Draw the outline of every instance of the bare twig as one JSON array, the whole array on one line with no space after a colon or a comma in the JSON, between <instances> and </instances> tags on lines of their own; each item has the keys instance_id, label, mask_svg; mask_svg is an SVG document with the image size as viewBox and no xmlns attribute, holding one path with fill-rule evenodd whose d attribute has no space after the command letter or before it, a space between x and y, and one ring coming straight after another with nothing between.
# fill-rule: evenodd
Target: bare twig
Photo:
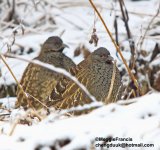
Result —
<instances>
[{"instance_id":1,"label":"bare twig","mask_svg":"<svg viewBox=\"0 0 160 150\"><path fill-rule=\"evenodd\" d=\"M130 98L134 91L132 88L128 95L126 99L128 100Z\"/></svg>"},{"instance_id":2,"label":"bare twig","mask_svg":"<svg viewBox=\"0 0 160 150\"><path fill-rule=\"evenodd\" d=\"M7 15L4 19L4 21L9 22L13 19L13 17L15 14L15 0L12 0L12 8L10 8L10 9ZM9 7L11 7L10 5L9 3Z\"/></svg>"},{"instance_id":3,"label":"bare twig","mask_svg":"<svg viewBox=\"0 0 160 150\"><path fill-rule=\"evenodd\" d=\"M32 0L33 5L36 11L38 10L37 5L38 4L41 2L37 1L39 2L35 2L35 0Z\"/></svg>"},{"instance_id":4,"label":"bare twig","mask_svg":"<svg viewBox=\"0 0 160 150\"><path fill-rule=\"evenodd\" d=\"M33 108L33 106L31 106L30 101L29 103L28 96L27 95L18 81L11 69L7 63L4 56L0 54L0 58L1 58L3 62L6 66L14 79L16 82L18 86L27 100L28 103L31 108Z\"/></svg>"},{"instance_id":5,"label":"bare twig","mask_svg":"<svg viewBox=\"0 0 160 150\"><path fill-rule=\"evenodd\" d=\"M113 102L116 102L117 98L118 98L119 94L121 91L123 87L123 84L120 85L122 86L119 86L116 96ZM122 99L122 96L121 97Z\"/></svg>"},{"instance_id":6,"label":"bare twig","mask_svg":"<svg viewBox=\"0 0 160 150\"><path fill-rule=\"evenodd\" d=\"M112 75L111 82L108 94L107 98L105 100L106 105L107 103L110 99L112 93L115 80L116 72L116 61L115 59L114 63Z\"/></svg>"},{"instance_id":7,"label":"bare twig","mask_svg":"<svg viewBox=\"0 0 160 150\"><path fill-rule=\"evenodd\" d=\"M158 91L151 86L148 74L146 74L146 79L148 86L150 90L155 92Z\"/></svg>"},{"instance_id":8,"label":"bare twig","mask_svg":"<svg viewBox=\"0 0 160 150\"><path fill-rule=\"evenodd\" d=\"M11 136L13 135L13 131L14 132L16 127L19 123L22 118L23 120L27 118L27 117L32 115L33 116L38 118L40 122L42 119L38 114L37 112L36 114L36 112L32 110L28 110L25 114L17 118L16 119L14 122L8 135Z\"/></svg>"},{"instance_id":9,"label":"bare twig","mask_svg":"<svg viewBox=\"0 0 160 150\"><path fill-rule=\"evenodd\" d=\"M128 38L131 51L131 54L130 65L132 69L136 69L135 66L135 44L132 37L129 26L128 22L129 18L127 9L126 8L125 4L123 0L119 0L120 7L124 23L125 23L125 26L127 33Z\"/></svg>"},{"instance_id":10,"label":"bare twig","mask_svg":"<svg viewBox=\"0 0 160 150\"><path fill-rule=\"evenodd\" d=\"M82 106L72 107L68 109L64 110L61 110L60 113L57 113L59 114L55 116L54 119L62 115L72 112L75 112L73 111L79 112L92 109L93 108L98 108L103 106L105 105L101 102L91 102L90 104L86 104Z\"/></svg>"},{"instance_id":11,"label":"bare twig","mask_svg":"<svg viewBox=\"0 0 160 150\"><path fill-rule=\"evenodd\" d=\"M31 97L38 102L48 110L49 110L49 107L48 107L42 102L35 97L31 95L28 93L26 94L30 96L28 97Z\"/></svg>"},{"instance_id":12,"label":"bare twig","mask_svg":"<svg viewBox=\"0 0 160 150\"><path fill-rule=\"evenodd\" d=\"M150 26L151 26L153 22L159 14L160 12L160 3L159 1L159 5L156 13L150 21L147 28L144 33L144 34L140 39L137 45L141 44L140 45L140 50L141 50L143 43L147 33L150 28Z\"/></svg>"},{"instance_id":13,"label":"bare twig","mask_svg":"<svg viewBox=\"0 0 160 150\"><path fill-rule=\"evenodd\" d=\"M115 34L116 43L119 47L118 33L118 29L117 18L119 16L115 16L114 22Z\"/></svg>"},{"instance_id":14,"label":"bare twig","mask_svg":"<svg viewBox=\"0 0 160 150\"><path fill-rule=\"evenodd\" d=\"M130 100L125 101L127 100L123 101L125 100L121 101L118 101L117 104L119 105L123 105L121 106L125 105L129 105L137 102L137 100L135 99L128 99Z\"/></svg>"},{"instance_id":15,"label":"bare twig","mask_svg":"<svg viewBox=\"0 0 160 150\"><path fill-rule=\"evenodd\" d=\"M160 52L160 46L157 42L151 56L150 62L152 62Z\"/></svg>"},{"instance_id":16,"label":"bare twig","mask_svg":"<svg viewBox=\"0 0 160 150\"><path fill-rule=\"evenodd\" d=\"M0 117L3 116L9 116L11 114L9 113L2 113L1 112Z\"/></svg>"}]
</instances>

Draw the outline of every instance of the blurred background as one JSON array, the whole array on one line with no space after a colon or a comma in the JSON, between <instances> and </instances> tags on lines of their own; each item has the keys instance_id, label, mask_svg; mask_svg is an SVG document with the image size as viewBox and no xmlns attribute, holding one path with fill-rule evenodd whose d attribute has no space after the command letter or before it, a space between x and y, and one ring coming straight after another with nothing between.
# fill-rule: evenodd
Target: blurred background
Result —
<instances>
[{"instance_id":1,"label":"blurred background","mask_svg":"<svg viewBox=\"0 0 160 150\"><path fill-rule=\"evenodd\" d=\"M77 64L81 61L97 48L102 46L106 47L117 61L118 68L120 69L125 89L123 99L126 99L138 96L131 90L135 88L129 77L124 65L108 35L104 27L88 1L80 0L27 0L29 1L21 0L0 0L0 53L4 54L9 53L19 55L24 58L32 59L38 55L40 51L41 45L49 36L57 35L61 37L66 44L70 47L64 50L64 53L71 58ZM160 92L160 21L160 4L159 0L113 0L95 0L94 3L101 14L114 38L121 50L131 70L137 79L142 90L142 95L155 90ZM5 65L0 61L0 98L9 97L16 97L16 83ZM13 58L6 58L8 64L16 76L19 81L27 64L28 63Z\"/></svg>"}]
</instances>

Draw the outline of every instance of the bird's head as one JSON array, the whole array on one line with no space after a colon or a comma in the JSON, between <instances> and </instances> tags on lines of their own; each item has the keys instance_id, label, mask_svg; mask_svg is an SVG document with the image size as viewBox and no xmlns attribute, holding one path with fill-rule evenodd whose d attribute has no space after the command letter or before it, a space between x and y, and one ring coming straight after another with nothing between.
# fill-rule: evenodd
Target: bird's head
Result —
<instances>
[{"instance_id":1,"label":"bird's head","mask_svg":"<svg viewBox=\"0 0 160 150\"><path fill-rule=\"evenodd\" d=\"M53 37L49 37L44 43L42 47L42 51L47 52L51 51L58 52L62 52L65 47L69 47L65 44L64 44L61 38L57 36L51 36Z\"/></svg>"},{"instance_id":2,"label":"bird's head","mask_svg":"<svg viewBox=\"0 0 160 150\"><path fill-rule=\"evenodd\" d=\"M110 53L106 48L102 47L101 47L97 49L90 55L92 56L90 56L93 61L96 62L104 62L110 64L112 63L113 59L113 58L110 54Z\"/></svg>"}]
</instances>

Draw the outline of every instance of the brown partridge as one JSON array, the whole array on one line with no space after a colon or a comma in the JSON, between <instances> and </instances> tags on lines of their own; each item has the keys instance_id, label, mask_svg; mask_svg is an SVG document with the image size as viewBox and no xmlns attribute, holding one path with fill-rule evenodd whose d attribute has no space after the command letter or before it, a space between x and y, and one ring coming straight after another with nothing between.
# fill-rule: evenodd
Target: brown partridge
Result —
<instances>
[{"instance_id":1,"label":"brown partridge","mask_svg":"<svg viewBox=\"0 0 160 150\"><path fill-rule=\"evenodd\" d=\"M105 103L110 103L118 100L121 96L121 92L120 88L122 83L121 82L121 78L119 70L113 62L113 58L111 57L110 53L106 48L100 47L92 53L83 61L79 64L73 69L71 71L74 76L81 82L96 99ZM75 83L65 78L63 78L57 84L52 92L51 97L52 101L58 101L54 106L59 109L65 109L73 107L78 105L82 105L87 104L92 102L91 100L79 86ZM114 80L113 84L112 89L111 86L111 80ZM110 96L108 97L109 92L111 88ZM114 76L116 78L113 78L113 74Z\"/></svg>"},{"instance_id":2,"label":"brown partridge","mask_svg":"<svg viewBox=\"0 0 160 150\"><path fill-rule=\"evenodd\" d=\"M30 95L28 99L25 97L19 88L17 90L17 101L16 106L22 106L26 109L28 107L28 103L29 101L30 105L37 109L41 108L43 106L36 99L40 101L44 104L46 104L46 101L48 97L51 93L54 87L59 80L61 75L46 68L32 63L30 63L25 70L23 74L22 78L20 82L24 91L29 95ZM74 62L69 58L62 53L63 50L66 46L60 38L56 36L52 36L54 37L49 37L44 43L41 49L39 56L35 58L35 59L45 63L53 65L57 67L63 68L68 71L70 68L75 66Z\"/></svg>"}]
</instances>

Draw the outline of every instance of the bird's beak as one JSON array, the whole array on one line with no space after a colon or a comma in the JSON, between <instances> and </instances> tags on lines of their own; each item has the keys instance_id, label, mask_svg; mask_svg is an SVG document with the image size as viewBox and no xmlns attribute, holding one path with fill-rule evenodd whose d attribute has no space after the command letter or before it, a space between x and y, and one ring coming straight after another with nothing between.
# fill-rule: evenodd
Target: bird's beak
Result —
<instances>
[{"instance_id":1,"label":"bird's beak","mask_svg":"<svg viewBox=\"0 0 160 150\"><path fill-rule=\"evenodd\" d=\"M109 55L108 58L109 61L113 61L115 59L113 57Z\"/></svg>"},{"instance_id":2,"label":"bird's beak","mask_svg":"<svg viewBox=\"0 0 160 150\"><path fill-rule=\"evenodd\" d=\"M69 48L69 46L63 43L62 47L65 48Z\"/></svg>"},{"instance_id":3,"label":"bird's beak","mask_svg":"<svg viewBox=\"0 0 160 150\"><path fill-rule=\"evenodd\" d=\"M107 58L107 61L106 62L110 64L113 63L114 58L113 57L109 55Z\"/></svg>"}]
</instances>

